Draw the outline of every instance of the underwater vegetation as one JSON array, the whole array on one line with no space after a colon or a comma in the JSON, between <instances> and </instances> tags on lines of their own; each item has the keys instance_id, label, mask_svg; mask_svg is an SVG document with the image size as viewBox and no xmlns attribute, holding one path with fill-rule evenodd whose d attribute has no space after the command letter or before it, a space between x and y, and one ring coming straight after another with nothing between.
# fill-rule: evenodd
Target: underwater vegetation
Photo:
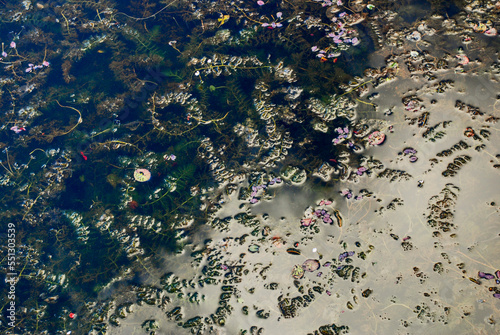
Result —
<instances>
[{"instance_id":1,"label":"underwater vegetation","mask_svg":"<svg viewBox=\"0 0 500 335\"><path fill-rule=\"evenodd\" d=\"M319 334L426 332L426 325L449 331L497 332L499 287L498 238L498 160L498 82L500 75L498 24L500 5L497 1L296 1L78 0L37 2L27 1L0 1L0 237L1 243L0 332L7 334L114 334L134 332L148 334L271 334L282 333Z\"/></svg>"}]
</instances>

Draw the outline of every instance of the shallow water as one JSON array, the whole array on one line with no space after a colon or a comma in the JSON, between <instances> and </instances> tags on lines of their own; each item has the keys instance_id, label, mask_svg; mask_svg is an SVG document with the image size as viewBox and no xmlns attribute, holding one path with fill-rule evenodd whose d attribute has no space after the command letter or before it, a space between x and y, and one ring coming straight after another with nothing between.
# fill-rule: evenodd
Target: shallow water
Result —
<instances>
[{"instance_id":1,"label":"shallow water","mask_svg":"<svg viewBox=\"0 0 500 335\"><path fill-rule=\"evenodd\" d=\"M309 181L300 186L283 186L270 192L273 199L252 206L250 212L259 219L261 226L270 226L272 236L282 237L287 244L278 248L264 242L259 253L246 255L243 259L250 272L237 287L242 301L229 300L236 311L227 321L225 329L230 335L256 324L265 329L265 333L292 333L298 329L315 329L327 323L350 325L351 334L374 334L408 332L412 334L443 333L492 333L496 326L485 324L485 320L496 313L495 300L489 297L486 289L471 282L468 278L479 271L494 272L500 265L492 256L499 252L496 234L498 211L491 203L497 201L498 173L491 165L495 147L489 144L499 140L498 130L491 126L492 135L487 141L475 142L465 138L462 132L468 126L478 127L489 126L480 120L474 120L454 108L457 98L498 116L492 107L497 99L490 90L483 88L484 96L479 100L476 94L469 96L468 91L477 92L480 84L492 85L487 76L481 76L465 81L461 75L443 73L441 78L454 79L456 89L462 93L420 94L427 106L433 98L439 101L431 107L430 123L453 121L446 128L446 135L434 143L422 138L420 129L406 125L400 96L423 83L400 79L379 89L380 97L374 100L381 112L395 105L393 116L374 115L394 126L383 145L367 150L363 154L376 156L388 168L404 170L414 177L407 181L394 182L363 176L357 184L337 182L334 187L314 185ZM322 294L294 319L283 319L276 303L280 295L294 297L293 280L289 274L293 265L322 254L324 261L338 256L344 250L339 243L347 243L347 250L365 250L368 245L376 246L365 262L354 259L354 264L359 264L366 277L353 284L350 280L338 280L328 285L326 279L308 273L301 282L307 287L319 284L332 291L332 296ZM427 223L429 200L451 182L458 198L453 208L454 237L433 237L433 230ZM333 206L341 212L344 220L342 228L320 224L321 232L308 240L299 229L301 217L305 209L316 204L323 198L333 199ZM465 139L472 147L458 153L471 156L471 162L460 169L458 177L446 178L441 173L455 156L439 158L433 166L429 161L438 153ZM269 319L263 320L251 315L242 319L237 310L248 301L255 310L264 309L270 313ZM351 188L354 194L367 187L375 197L361 200L347 200L339 195L342 188ZM236 197L228 198L218 217L234 216L242 211L233 203L240 204ZM238 262L237 256L247 248L231 244L223 251L223 262ZM220 235L213 231L209 236L215 241L221 241L223 236L239 236L246 231L233 220L229 234ZM397 153L408 147L417 149L418 162L412 163ZM295 241L301 241L302 256L288 255L284 250ZM405 251L401 244L402 237L410 236L411 250ZM386 207L395 198L400 198L403 204L392 210ZM353 295L359 298L353 310L346 309L346 301L353 301ZM264 289L262 285L277 282L278 288L275 292ZM252 273L270 265L266 278ZM473 144L486 143L486 148L480 152L475 151ZM374 291L367 299L359 294L368 288ZM442 263L442 274L433 270L436 263ZM419 316L415 310L419 306L427 311ZM461 263L465 264L466 275L456 265ZM425 181L422 188L417 186L418 179ZM354 247L354 242L361 242L361 248ZM396 242L390 233L400 236ZM249 288L255 288L255 293L248 294Z\"/></svg>"}]
</instances>

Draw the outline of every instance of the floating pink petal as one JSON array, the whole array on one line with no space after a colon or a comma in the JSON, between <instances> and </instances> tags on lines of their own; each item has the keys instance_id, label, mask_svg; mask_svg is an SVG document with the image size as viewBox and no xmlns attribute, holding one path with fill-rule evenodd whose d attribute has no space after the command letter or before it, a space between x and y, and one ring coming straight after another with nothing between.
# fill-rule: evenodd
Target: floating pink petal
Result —
<instances>
[{"instance_id":1,"label":"floating pink petal","mask_svg":"<svg viewBox=\"0 0 500 335\"><path fill-rule=\"evenodd\" d=\"M368 143L373 146L377 145L381 145L385 140L385 134L384 134L379 131L374 131L373 133L368 136Z\"/></svg>"},{"instance_id":2,"label":"floating pink petal","mask_svg":"<svg viewBox=\"0 0 500 335\"><path fill-rule=\"evenodd\" d=\"M306 227L310 226L310 225L312 222L312 218L305 218L307 219L302 219L301 222L302 226Z\"/></svg>"},{"instance_id":3,"label":"floating pink petal","mask_svg":"<svg viewBox=\"0 0 500 335\"><path fill-rule=\"evenodd\" d=\"M140 168L141 169L136 169L134 172L134 179L139 182L145 182L149 181L151 177L151 173L150 171L146 169Z\"/></svg>"},{"instance_id":4,"label":"floating pink petal","mask_svg":"<svg viewBox=\"0 0 500 335\"><path fill-rule=\"evenodd\" d=\"M318 260L312 259L307 259L302 265L303 270L309 272L313 272L319 269L320 268L320 264Z\"/></svg>"},{"instance_id":5,"label":"floating pink petal","mask_svg":"<svg viewBox=\"0 0 500 335\"><path fill-rule=\"evenodd\" d=\"M485 273L480 271L479 270L478 275L480 278L489 279L487 280L491 279L495 279L495 276L491 274L487 273Z\"/></svg>"},{"instance_id":6,"label":"floating pink petal","mask_svg":"<svg viewBox=\"0 0 500 335\"><path fill-rule=\"evenodd\" d=\"M470 61L468 57L465 55L457 55L458 60L459 64L463 65L467 65Z\"/></svg>"},{"instance_id":7,"label":"floating pink petal","mask_svg":"<svg viewBox=\"0 0 500 335\"><path fill-rule=\"evenodd\" d=\"M26 130L22 127L14 126L9 129L13 131L17 134L23 131L24 130Z\"/></svg>"},{"instance_id":8,"label":"floating pink petal","mask_svg":"<svg viewBox=\"0 0 500 335\"><path fill-rule=\"evenodd\" d=\"M493 37L497 35L497 30L494 28L493 28L486 30L484 33L484 35L491 37Z\"/></svg>"}]
</instances>

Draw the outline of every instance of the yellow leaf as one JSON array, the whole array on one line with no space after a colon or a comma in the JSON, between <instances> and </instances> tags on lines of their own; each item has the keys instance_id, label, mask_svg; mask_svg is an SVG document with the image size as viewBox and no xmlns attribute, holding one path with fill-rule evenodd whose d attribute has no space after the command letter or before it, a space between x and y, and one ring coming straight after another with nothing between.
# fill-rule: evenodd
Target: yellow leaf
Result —
<instances>
[{"instance_id":1,"label":"yellow leaf","mask_svg":"<svg viewBox=\"0 0 500 335\"><path fill-rule=\"evenodd\" d=\"M222 17L217 20L221 23L220 24L219 26L223 25L226 21L227 22L228 19L229 21L230 15L223 15Z\"/></svg>"}]
</instances>

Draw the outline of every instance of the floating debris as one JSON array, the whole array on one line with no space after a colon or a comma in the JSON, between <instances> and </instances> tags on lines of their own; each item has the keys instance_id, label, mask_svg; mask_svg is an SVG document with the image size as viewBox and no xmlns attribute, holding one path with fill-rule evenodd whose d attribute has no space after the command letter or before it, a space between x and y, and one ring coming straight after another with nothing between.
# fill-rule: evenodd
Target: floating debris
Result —
<instances>
[{"instance_id":1,"label":"floating debris","mask_svg":"<svg viewBox=\"0 0 500 335\"><path fill-rule=\"evenodd\" d=\"M333 213L335 218L337 222L338 227L342 227L343 225L343 220L341 216L339 211L338 210L334 210Z\"/></svg>"},{"instance_id":2,"label":"floating debris","mask_svg":"<svg viewBox=\"0 0 500 335\"><path fill-rule=\"evenodd\" d=\"M151 174L149 170L141 168L142 169L136 169L134 172L134 179L139 182L146 182L150 180L151 176Z\"/></svg>"},{"instance_id":3,"label":"floating debris","mask_svg":"<svg viewBox=\"0 0 500 335\"><path fill-rule=\"evenodd\" d=\"M289 248L285 251L287 251L287 253L295 255L300 255L301 253L299 249L293 248Z\"/></svg>"},{"instance_id":4,"label":"floating debris","mask_svg":"<svg viewBox=\"0 0 500 335\"><path fill-rule=\"evenodd\" d=\"M471 127L467 127L464 133L465 136L468 137L473 137L475 136L475 132L474 131Z\"/></svg>"},{"instance_id":5,"label":"floating debris","mask_svg":"<svg viewBox=\"0 0 500 335\"><path fill-rule=\"evenodd\" d=\"M302 219L301 222L302 226L307 227L308 227L312 224L310 223L313 223L313 218L305 218L307 219Z\"/></svg>"},{"instance_id":6,"label":"floating debris","mask_svg":"<svg viewBox=\"0 0 500 335\"><path fill-rule=\"evenodd\" d=\"M363 297L368 298L371 294L373 291L371 289L367 289L363 291L362 294Z\"/></svg>"},{"instance_id":7,"label":"floating debris","mask_svg":"<svg viewBox=\"0 0 500 335\"><path fill-rule=\"evenodd\" d=\"M474 278L470 277L469 276L469 280L474 283L478 285L481 285L481 282L478 280Z\"/></svg>"},{"instance_id":8,"label":"floating debris","mask_svg":"<svg viewBox=\"0 0 500 335\"><path fill-rule=\"evenodd\" d=\"M479 271L478 273L478 277L481 278L489 280L491 279L495 279L495 276L492 274L486 273Z\"/></svg>"},{"instance_id":9,"label":"floating debris","mask_svg":"<svg viewBox=\"0 0 500 335\"><path fill-rule=\"evenodd\" d=\"M368 138L368 144L372 146L375 146L383 144L385 140L386 136L382 132L378 131L375 131L369 135Z\"/></svg>"},{"instance_id":10,"label":"floating debris","mask_svg":"<svg viewBox=\"0 0 500 335\"><path fill-rule=\"evenodd\" d=\"M305 270L304 272L303 266L295 265L292 271L292 277L296 279L300 279L304 276Z\"/></svg>"},{"instance_id":11,"label":"floating debris","mask_svg":"<svg viewBox=\"0 0 500 335\"><path fill-rule=\"evenodd\" d=\"M493 37L497 35L497 30L496 28L492 28L487 30L484 32L484 36L485 35L489 37Z\"/></svg>"},{"instance_id":12,"label":"floating debris","mask_svg":"<svg viewBox=\"0 0 500 335\"><path fill-rule=\"evenodd\" d=\"M248 247L248 251L252 253L256 253L259 252L260 247L258 245L254 244L252 245L251 245Z\"/></svg>"},{"instance_id":13,"label":"floating debris","mask_svg":"<svg viewBox=\"0 0 500 335\"><path fill-rule=\"evenodd\" d=\"M339 255L338 260L340 262L344 260L345 258L353 256L356 253L353 251L348 251L350 252L345 252Z\"/></svg>"},{"instance_id":14,"label":"floating debris","mask_svg":"<svg viewBox=\"0 0 500 335\"><path fill-rule=\"evenodd\" d=\"M314 259L307 259L302 265L302 269L303 267L304 271L311 272L313 272L319 269L320 267L320 263L318 260Z\"/></svg>"},{"instance_id":15,"label":"floating debris","mask_svg":"<svg viewBox=\"0 0 500 335\"><path fill-rule=\"evenodd\" d=\"M468 57L467 56L463 54L460 54L456 56L458 59L458 63L461 65L467 65L470 61Z\"/></svg>"}]
</instances>

